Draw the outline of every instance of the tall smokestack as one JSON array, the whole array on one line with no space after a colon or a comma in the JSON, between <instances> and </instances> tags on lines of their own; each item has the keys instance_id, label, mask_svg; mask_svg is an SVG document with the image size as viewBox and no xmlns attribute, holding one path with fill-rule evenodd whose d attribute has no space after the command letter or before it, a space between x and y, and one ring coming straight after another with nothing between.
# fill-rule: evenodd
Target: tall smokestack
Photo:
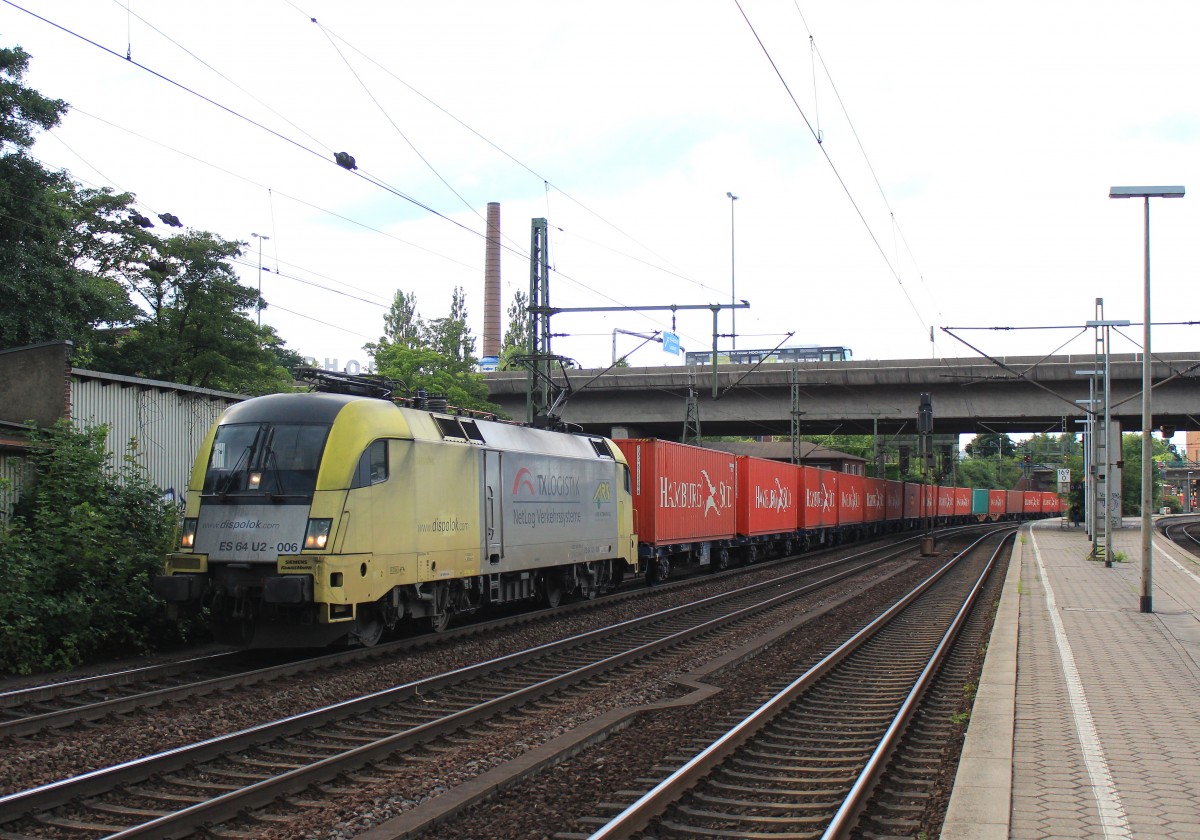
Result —
<instances>
[{"instance_id":1,"label":"tall smokestack","mask_svg":"<svg viewBox=\"0 0 1200 840\"><path fill-rule=\"evenodd\" d=\"M501 329L500 256L500 203L490 201L487 206L487 226L485 260L485 305L482 356L500 356L502 336Z\"/></svg>"}]
</instances>

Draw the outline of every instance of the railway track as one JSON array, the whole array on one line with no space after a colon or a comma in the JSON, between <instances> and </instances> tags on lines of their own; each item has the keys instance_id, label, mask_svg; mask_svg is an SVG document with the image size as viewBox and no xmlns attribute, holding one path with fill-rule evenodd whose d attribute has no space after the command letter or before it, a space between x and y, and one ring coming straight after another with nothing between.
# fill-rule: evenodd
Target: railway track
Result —
<instances>
[{"instance_id":1,"label":"railway track","mask_svg":"<svg viewBox=\"0 0 1200 840\"><path fill-rule=\"evenodd\" d=\"M859 818L960 629L964 625L1005 541L983 536L973 548L952 559L907 596L646 793L596 830L591 840L637 837L674 838L748 837L813 838L848 836ZM918 788L886 797L876 823L894 823L898 802L921 796Z\"/></svg>"},{"instance_id":2,"label":"railway track","mask_svg":"<svg viewBox=\"0 0 1200 840\"><path fill-rule=\"evenodd\" d=\"M542 611L507 616L456 627L441 634L402 639L371 648L324 652L229 651L206 656L52 683L0 693L0 738L25 736L47 730L59 729L118 715L288 677L386 659L414 649L455 644L465 638L491 633L501 628L537 620L547 613ZM596 600L559 606L557 615L567 615L643 596L646 590L640 586ZM656 592L669 592L712 580L717 576L705 574L657 585ZM755 565L754 569L768 569L794 558ZM746 571L740 569L717 573L730 578ZM808 556L819 560L820 554Z\"/></svg>"},{"instance_id":3,"label":"railway track","mask_svg":"<svg viewBox=\"0 0 1200 840\"><path fill-rule=\"evenodd\" d=\"M1192 555L1200 556L1200 518L1179 518L1173 517L1169 520L1160 522L1160 527L1165 537Z\"/></svg>"},{"instance_id":4,"label":"railway track","mask_svg":"<svg viewBox=\"0 0 1200 840\"><path fill-rule=\"evenodd\" d=\"M811 581L815 570L798 571L699 602L641 618L306 713L0 798L0 825L5 837L44 836L48 831L64 836L177 836L289 796L288 802L298 810L317 807L300 792L367 764L531 703L594 690L614 671L630 668L680 646L692 645L821 588L888 561L886 554L854 563L836 561L821 580Z\"/></svg>"}]
</instances>

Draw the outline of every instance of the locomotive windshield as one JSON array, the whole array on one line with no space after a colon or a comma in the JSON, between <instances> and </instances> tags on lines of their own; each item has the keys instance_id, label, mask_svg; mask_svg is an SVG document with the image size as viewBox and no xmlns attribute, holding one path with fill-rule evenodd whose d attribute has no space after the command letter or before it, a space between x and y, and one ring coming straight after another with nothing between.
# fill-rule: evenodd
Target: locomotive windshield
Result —
<instances>
[{"instance_id":1,"label":"locomotive windshield","mask_svg":"<svg viewBox=\"0 0 1200 840\"><path fill-rule=\"evenodd\" d=\"M217 429L204 481L203 494L211 495L261 496L268 499L281 496L311 496L314 491L320 462L330 426L326 424L289 424L250 423L223 425Z\"/></svg>"}]
</instances>

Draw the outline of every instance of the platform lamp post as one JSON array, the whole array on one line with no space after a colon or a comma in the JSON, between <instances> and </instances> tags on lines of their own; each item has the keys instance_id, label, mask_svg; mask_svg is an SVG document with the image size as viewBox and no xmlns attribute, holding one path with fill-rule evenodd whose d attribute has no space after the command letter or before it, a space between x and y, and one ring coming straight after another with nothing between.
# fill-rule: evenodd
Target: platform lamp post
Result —
<instances>
[{"instance_id":1,"label":"platform lamp post","mask_svg":"<svg viewBox=\"0 0 1200 840\"><path fill-rule=\"evenodd\" d=\"M735 222L734 209L735 203L739 197L727 191L727 196L730 200L731 216L731 304L737 304L736 294L735 273L736 266L735 257ZM736 309L731 309L731 329L732 349L736 350Z\"/></svg>"},{"instance_id":2,"label":"platform lamp post","mask_svg":"<svg viewBox=\"0 0 1200 840\"><path fill-rule=\"evenodd\" d=\"M1110 190L1109 198L1125 198L1142 197L1144 202L1144 323L1142 387L1142 438L1141 551L1142 555L1140 613L1153 613L1152 584L1152 529L1151 506L1153 501L1152 468L1151 351L1150 243L1150 197L1177 198L1185 196L1184 186L1112 186Z\"/></svg>"}]
</instances>

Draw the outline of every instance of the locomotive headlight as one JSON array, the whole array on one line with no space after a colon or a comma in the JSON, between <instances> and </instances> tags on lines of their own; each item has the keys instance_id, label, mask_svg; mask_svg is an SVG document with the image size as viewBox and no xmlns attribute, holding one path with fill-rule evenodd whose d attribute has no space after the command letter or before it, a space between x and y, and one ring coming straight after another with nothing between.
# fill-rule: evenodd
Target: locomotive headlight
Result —
<instances>
[{"instance_id":1,"label":"locomotive headlight","mask_svg":"<svg viewBox=\"0 0 1200 840\"><path fill-rule=\"evenodd\" d=\"M180 547L189 549L194 547L198 518L185 518L183 522L182 532L180 542Z\"/></svg>"},{"instance_id":2,"label":"locomotive headlight","mask_svg":"<svg viewBox=\"0 0 1200 840\"><path fill-rule=\"evenodd\" d=\"M323 550L327 545L333 519L308 519L304 543L304 550Z\"/></svg>"},{"instance_id":3,"label":"locomotive headlight","mask_svg":"<svg viewBox=\"0 0 1200 840\"><path fill-rule=\"evenodd\" d=\"M260 472L250 472L248 479L248 489L254 490L260 487L262 475Z\"/></svg>"}]
</instances>

